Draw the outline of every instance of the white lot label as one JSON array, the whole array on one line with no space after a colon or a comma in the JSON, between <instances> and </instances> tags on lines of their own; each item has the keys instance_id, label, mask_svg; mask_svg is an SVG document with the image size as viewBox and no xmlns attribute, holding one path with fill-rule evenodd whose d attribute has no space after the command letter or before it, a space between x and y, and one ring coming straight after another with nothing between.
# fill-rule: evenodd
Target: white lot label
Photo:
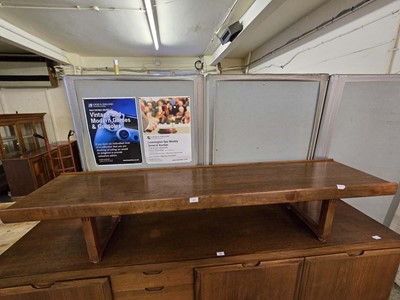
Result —
<instances>
[{"instance_id":1,"label":"white lot label","mask_svg":"<svg viewBox=\"0 0 400 300\"><path fill-rule=\"evenodd\" d=\"M199 198L197 197L190 197L189 199L189 203L198 203L199 202Z\"/></svg>"},{"instance_id":2,"label":"white lot label","mask_svg":"<svg viewBox=\"0 0 400 300\"><path fill-rule=\"evenodd\" d=\"M337 184L337 189L342 190L343 190L347 187L346 186L341 184Z\"/></svg>"}]
</instances>

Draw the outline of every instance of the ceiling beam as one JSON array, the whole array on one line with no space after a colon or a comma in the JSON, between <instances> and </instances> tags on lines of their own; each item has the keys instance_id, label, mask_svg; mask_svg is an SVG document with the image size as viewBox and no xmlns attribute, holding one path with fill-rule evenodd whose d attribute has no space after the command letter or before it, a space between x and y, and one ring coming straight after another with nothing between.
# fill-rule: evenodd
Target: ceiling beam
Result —
<instances>
[{"instance_id":1,"label":"ceiling beam","mask_svg":"<svg viewBox=\"0 0 400 300\"><path fill-rule=\"evenodd\" d=\"M10 44L42 56L61 63L70 63L67 57L67 53L61 49L31 34L1 19L0 20L0 39L1 39Z\"/></svg>"},{"instance_id":2,"label":"ceiling beam","mask_svg":"<svg viewBox=\"0 0 400 300\"><path fill-rule=\"evenodd\" d=\"M239 45L242 36L248 33L266 19L268 15L272 14L279 6L283 4L287 0L256 0L252 5L239 20L243 26L243 30L232 42L221 45L217 48L211 56L211 65L216 65L224 59L235 47Z\"/></svg>"}]
</instances>

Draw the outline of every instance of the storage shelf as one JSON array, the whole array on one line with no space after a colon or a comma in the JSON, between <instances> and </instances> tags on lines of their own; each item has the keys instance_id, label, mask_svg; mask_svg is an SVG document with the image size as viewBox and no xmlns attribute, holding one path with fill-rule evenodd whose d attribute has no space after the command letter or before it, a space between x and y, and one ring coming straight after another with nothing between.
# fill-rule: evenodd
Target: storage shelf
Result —
<instances>
[{"instance_id":1,"label":"storage shelf","mask_svg":"<svg viewBox=\"0 0 400 300\"><path fill-rule=\"evenodd\" d=\"M13 141L17 140L18 142L18 137L14 136L5 136L7 137L2 137L2 140L5 141Z\"/></svg>"}]
</instances>

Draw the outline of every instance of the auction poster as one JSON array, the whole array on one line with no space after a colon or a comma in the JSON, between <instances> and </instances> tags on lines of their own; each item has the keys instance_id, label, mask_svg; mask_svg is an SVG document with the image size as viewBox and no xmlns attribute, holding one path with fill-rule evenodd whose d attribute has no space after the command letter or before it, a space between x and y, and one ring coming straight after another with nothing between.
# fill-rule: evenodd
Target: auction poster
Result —
<instances>
[{"instance_id":1,"label":"auction poster","mask_svg":"<svg viewBox=\"0 0 400 300\"><path fill-rule=\"evenodd\" d=\"M83 98L88 129L94 156L97 164L102 165L136 164L142 162L142 158L136 104L136 98Z\"/></svg>"},{"instance_id":2,"label":"auction poster","mask_svg":"<svg viewBox=\"0 0 400 300\"><path fill-rule=\"evenodd\" d=\"M179 163L192 162L191 137L190 97L186 96L181 97L140 97L139 100L143 118L143 140L146 162L150 164Z\"/></svg>"}]
</instances>

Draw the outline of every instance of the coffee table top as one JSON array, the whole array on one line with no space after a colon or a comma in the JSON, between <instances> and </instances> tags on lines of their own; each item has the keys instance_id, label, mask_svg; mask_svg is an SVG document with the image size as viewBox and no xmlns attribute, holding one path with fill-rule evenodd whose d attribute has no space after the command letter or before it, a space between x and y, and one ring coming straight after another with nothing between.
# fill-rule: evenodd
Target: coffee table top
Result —
<instances>
[{"instance_id":1,"label":"coffee table top","mask_svg":"<svg viewBox=\"0 0 400 300\"><path fill-rule=\"evenodd\" d=\"M332 160L315 160L313 161L298 161L221 165L120 171L69 173L61 175L6 209L0 211L0 219L4 222L14 222L119 215L225 207L259 205L345 198L374 196L395 194L399 185L395 182L389 182Z\"/></svg>"}]
</instances>

